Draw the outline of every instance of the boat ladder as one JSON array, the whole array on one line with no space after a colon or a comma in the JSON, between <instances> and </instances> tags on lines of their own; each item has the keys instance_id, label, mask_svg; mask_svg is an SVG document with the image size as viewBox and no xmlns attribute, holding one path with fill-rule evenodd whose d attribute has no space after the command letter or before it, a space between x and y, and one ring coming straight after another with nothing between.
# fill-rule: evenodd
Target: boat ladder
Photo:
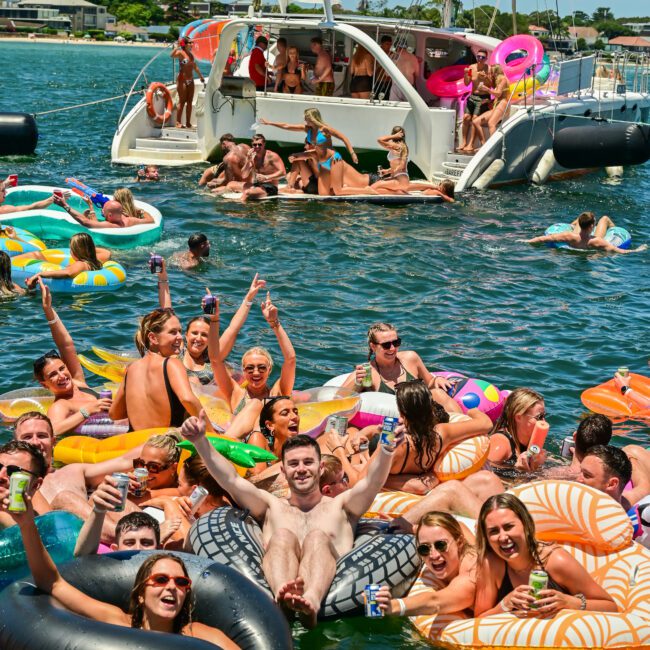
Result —
<instances>
[{"instance_id":1,"label":"boat ladder","mask_svg":"<svg viewBox=\"0 0 650 650\"><path fill-rule=\"evenodd\" d=\"M438 182L449 179L455 182L458 180L473 157L473 156L452 152L448 152L446 160L442 164L441 169L435 171L432 175L432 179L434 182Z\"/></svg>"},{"instance_id":2,"label":"boat ladder","mask_svg":"<svg viewBox=\"0 0 650 650\"><path fill-rule=\"evenodd\" d=\"M164 165L171 160L189 162L201 162L203 158L199 149L196 129L183 129L173 126L160 128L160 135L145 137L135 137L135 147L129 149L129 156L142 161L148 160L148 164L160 164Z\"/></svg>"}]
</instances>

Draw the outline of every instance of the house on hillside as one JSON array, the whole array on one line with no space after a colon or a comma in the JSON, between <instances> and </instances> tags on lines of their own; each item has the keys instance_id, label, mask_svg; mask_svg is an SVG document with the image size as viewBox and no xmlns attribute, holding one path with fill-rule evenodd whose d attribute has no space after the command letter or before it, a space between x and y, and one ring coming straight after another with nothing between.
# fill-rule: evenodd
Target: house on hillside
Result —
<instances>
[{"instance_id":1,"label":"house on hillside","mask_svg":"<svg viewBox=\"0 0 650 650\"><path fill-rule=\"evenodd\" d=\"M587 46L593 46L600 36L598 31L594 27L586 26L578 26L576 27L569 27L568 30L570 37L577 43L578 39L584 39Z\"/></svg>"},{"instance_id":2,"label":"house on hillside","mask_svg":"<svg viewBox=\"0 0 650 650\"><path fill-rule=\"evenodd\" d=\"M529 33L533 36L537 38L548 38L550 34L549 30L543 27L531 24L528 28Z\"/></svg>"},{"instance_id":3,"label":"house on hillside","mask_svg":"<svg viewBox=\"0 0 650 650\"><path fill-rule=\"evenodd\" d=\"M637 35L644 36L650 36L650 23L623 23L623 26L626 27L632 31Z\"/></svg>"},{"instance_id":4,"label":"house on hillside","mask_svg":"<svg viewBox=\"0 0 650 650\"><path fill-rule=\"evenodd\" d=\"M149 41L149 33L147 27L142 27L136 26L126 22L118 22L115 28L117 33L127 33L133 36L135 41Z\"/></svg>"},{"instance_id":5,"label":"house on hillside","mask_svg":"<svg viewBox=\"0 0 650 650\"><path fill-rule=\"evenodd\" d=\"M638 36L622 36L609 40L608 50L619 51L624 50L632 52L641 52L650 53L650 38L646 38Z\"/></svg>"},{"instance_id":6,"label":"house on hillside","mask_svg":"<svg viewBox=\"0 0 650 650\"><path fill-rule=\"evenodd\" d=\"M73 31L105 30L107 19L110 15L107 11L105 6L96 5L86 0L19 0L16 6L20 8L55 10L61 15L69 16L70 20L70 26Z\"/></svg>"}]
</instances>

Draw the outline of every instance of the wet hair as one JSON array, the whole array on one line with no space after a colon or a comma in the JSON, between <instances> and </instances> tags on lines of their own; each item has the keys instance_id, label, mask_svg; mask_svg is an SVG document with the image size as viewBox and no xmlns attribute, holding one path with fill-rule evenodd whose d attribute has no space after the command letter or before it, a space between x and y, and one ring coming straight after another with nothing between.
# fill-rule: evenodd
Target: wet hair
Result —
<instances>
[{"instance_id":1,"label":"wet hair","mask_svg":"<svg viewBox=\"0 0 650 650\"><path fill-rule=\"evenodd\" d=\"M585 451L584 458L594 456L600 459L604 466L607 478L616 477L619 479L619 489L621 493L626 485L631 480L632 472L632 465L630 460L626 453L621 449L612 445L596 445Z\"/></svg>"},{"instance_id":2,"label":"wet hair","mask_svg":"<svg viewBox=\"0 0 650 650\"><path fill-rule=\"evenodd\" d=\"M460 523L450 514L446 512L436 511L431 511L422 516L416 528L415 534L416 542L419 542L419 536L421 528L425 526L431 527L438 526L444 528L452 537L458 547L458 553L461 558L469 551L473 550L473 546L467 541L463 533Z\"/></svg>"},{"instance_id":3,"label":"wet hair","mask_svg":"<svg viewBox=\"0 0 650 650\"><path fill-rule=\"evenodd\" d=\"M506 400L501 414L490 432L490 434L505 430L510 436L514 442L518 454L522 453L523 448L517 436L515 416L520 415L524 413L537 402L543 402L544 398L537 392L529 388L521 387L512 391Z\"/></svg>"},{"instance_id":4,"label":"wet hair","mask_svg":"<svg viewBox=\"0 0 650 650\"><path fill-rule=\"evenodd\" d=\"M230 133L224 133L219 139L220 144L222 144L225 142L235 142L235 140L234 136Z\"/></svg>"},{"instance_id":5,"label":"wet hair","mask_svg":"<svg viewBox=\"0 0 650 650\"><path fill-rule=\"evenodd\" d=\"M140 322L140 326L134 337L135 344L141 356L144 356L149 347L149 333L159 334L163 329L166 323L172 318L176 317L175 312L170 308L158 308L143 317Z\"/></svg>"},{"instance_id":6,"label":"wet hair","mask_svg":"<svg viewBox=\"0 0 650 650\"><path fill-rule=\"evenodd\" d=\"M0 446L0 454L6 454L11 455L23 452L28 453L33 459L35 466L34 473L40 478L44 478L46 475L48 470L45 458L40 449L34 445L24 441L12 440Z\"/></svg>"},{"instance_id":7,"label":"wet hair","mask_svg":"<svg viewBox=\"0 0 650 650\"><path fill-rule=\"evenodd\" d=\"M341 461L336 457L330 454L323 454L321 458L323 465L323 470L320 479L319 486L321 490L327 485L332 484L335 480L337 475L342 471L343 467Z\"/></svg>"},{"instance_id":8,"label":"wet hair","mask_svg":"<svg viewBox=\"0 0 650 650\"><path fill-rule=\"evenodd\" d=\"M131 531L143 528L149 528L153 530L155 539L156 547L160 547L160 526L157 520L147 513L140 511L135 511L123 516L117 523L115 531L115 538L117 545L122 535Z\"/></svg>"},{"instance_id":9,"label":"wet hair","mask_svg":"<svg viewBox=\"0 0 650 650\"><path fill-rule=\"evenodd\" d=\"M193 233L188 239L188 247L190 250L195 249L204 244L208 241L208 237L203 233Z\"/></svg>"},{"instance_id":10,"label":"wet hair","mask_svg":"<svg viewBox=\"0 0 650 650\"><path fill-rule=\"evenodd\" d=\"M535 527L533 519L525 504L513 494L501 493L490 497L484 502L481 508L477 522L476 534L477 566L481 566L486 559L490 547L486 527L486 518L492 511L500 509L507 509L513 512L522 523L524 529L526 548L536 564L542 566L540 555L540 548L548 544L537 541L535 537Z\"/></svg>"},{"instance_id":11,"label":"wet hair","mask_svg":"<svg viewBox=\"0 0 650 650\"><path fill-rule=\"evenodd\" d=\"M165 450L167 454L167 461L170 463L177 463L180 457L181 452L181 448L177 446L177 443L182 441L182 436L175 430L173 429L165 433L152 436L144 445L146 447L151 447Z\"/></svg>"},{"instance_id":12,"label":"wet hair","mask_svg":"<svg viewBox=\"0 0 650 650\"><path fill-rule=\"evenodd\" d=\"M254 135L251 141L251 142L256 141L260 141L266 144L266 139L264 135L260 134L255 134L257 135Z\"/></svg>"},{"instance_id":13,"label":"wet hair","mask_svg":"<svg viewBox=\"0 0 650 650\"><path fill-rule=\"evenodd\" d=\"M584 212L579 215L578 220L579 228L583 229L595 226L595 214L592 212Z\"/></svg>"},{"instance_id":14,"label":"wet hair","mask_svg":"<svg viewBox=\"0 0 650 650\"><path fill-rule=\"evenodd\" d=\"M244 361L247 356L253 354L257 354L266 357L269 367L268 373L270 374L273 368L273 360L271 354L264 348L260 346L255 346L246 351L242 357L241 362L241 366L243 370L245 365Z\"/></svg>"},{"instance_id":15,"label":"wet hair","mask_svg":"<svg viewBox=\"0 0 650 650\"><path fill-rule=\"evenodd\" d=\"M575 453L582 458L588 450L597 445L601 446L608 445L612 437L612 423L610 419L603 415L599 414L592 414L583 419L580 423L576 431L575 442Z\"/></svg>"},{"instance_id":16,"label":"wet hair","mask_svg":"<svg viewBox=\"0 0 650 650\"><path fill-rule=\"evenodd\" d=\"M444 179L446 180L441 181L438 186L438 190L448 197L453 199L455 196L455 185L453 181L449 179Z\"/></svg>"},{"instance_id":17,"label":"wet hair","mask_svg":"<svg viewBox=\"0 0 650 650\"><path fill-rule=\"evenodd\" d=\"M397 332L396 328L392 324L383 322L379 322L374 324L370 326L367 333L368 351L368 358L369 362L374 356L374 353L371 347L371 343L376 344L377 342L375 336L376 332L387 332L392 331Z\"/></svg>"},{"instance_id":18,"label":"wet hair","mask_svg":"<svg viewBox=\"0 0 650 650\"><path fill-rule=\"evenodd\" d=\"M11 295L15 295L14 283L13 283L11 271L11 260L8 254L4 251L0 251L0 295L10 296Z\"/></svg>"},{"instance_id":19,"label":"wet hair","mask_svg":"<svg viewBox=\"0 0 650 650\"><path fill-rule=\"evenodd\" d=\"M89 233L81 232L72 236L69 245L71 254L78 260L88 263L91 271L96 271L102 269L102 264L98 259L95 244Z\"/></svg>"},{"instance_id":20,"label":"wet hair","mask_svg":"<svg viewBox=\"0 0 650 650\"><path fill-rule=\"evenodd\" d=\"M313 44L318 44L322 46L323 45L323 41L322 38L318 37L313 37L310 42Z\"/></svg>"},{"instance_id":21,"label":"wet hair","mask_svg":"<svg viewBox=\"0 0 650 650\"><path fill-rule=\"evenodd\" d=\"M14 426L14 432L17 432L20 425L24 422L31 420L41 420L47 423L52 438L54 437L53 426L50 418L46 415L37 411L30 411L23 414L15 421Z\"/></svg>"},{"instance_id":22,"label":"wet hair","mask_svg":"<svg viewBox=\"0 0 650 650\"><path fill-rule=\"evenodd\" d=\"M227 493L218 483L208 470L203 460L200 455L194 454L182 464L185 478L190 485L199 485L205 488L211 496L219 498L228 497Z\"/></svg>"},{"instance_id":23,"label":"wet hair","mask_svg":"<svg viewBox=\"0 0 650 650\"><path fill-rule=\"evenodd\" d=\"M180 557L169 553L157 553L148 557L143 563L137 573L132 591L130 595L129 609L132 619L131 628L142 628L144 616L144 602L143 595L149 578L152 574L154 565L161 560L172 560L179 564L185 576L189 577L186 566ZM193 602L191 588L185 592L185 600L179 613L173 621L173 633L179 634L192 621Z\"/></svg>"},{"instance_id":24,"label":"wet hair","mask_svg":"<svg viewBox=\"0 0 650 650\"><path fill-rule=\"evenodd\" d=\"M404 418L406 429L412 440L416 455L415 462L423 471L430 469L435 461L440 450L441 445L440 436L435 430L436 424L449 422L449 416L441 405L432 398L430 390L423 381L419 380L404 381L396 385L395 390L397 405L400 415Z\"/></svg>"},{"instance_id":25,"label":"wet hair","mask_svg":"<svg viewBox=\"0 0 650 650\"><path fill-rule=\"evenodd\" d=\"M143 219L143 211L135 206L134 198L132 192L127 188L117 188L114 193L113 198L121 204L123 212L129 217Z\"/></svg>"},{"instance_id":26,"label":"wet hair","mask_svg":"<svg viewBox=\"0 0 650 650\"><path fill-rule=\"evenodd\" d=\"M264 43L262 44L268 45L268 39L264 36L260 35L260 37L259 35L255 41L255 44L258 45Z\"/></svg>"},{"instance_id":27,"label":"wet hair","mask_svg":"<svg viewBox=\"0 0 650 650\"><path fill-rule=\"evenodd\" d=\"M33 373L36 380L40 382L44 381L44 376L43 372L47 362L54 359L61 360L61 357L57 349L52 349L41 356L33 362Z\"/></svg>"},{"instance_id":28,"label":"wet hair","mask_svg":"<svg viewBox=\"0 0 650 650\"><path fill-rule=\"evenodd\" d=\"M319 462L321 458L321 453L320 448L317 442L309 436L304 434L299 434L286 440L281 449L281 460L283 463L287 452L297 448L306 447L310 447L316 451Z\"/></svg>"},{"instance_id":29,"label":"wet hair","mask_svg":"<svg viewBox=\"0 0 650 650\"><path fill-rule=\"evenodd\" d=\"M288 400L293 401L290 396L273 396L265 401L260 413L259 422L261 431L268 434L270 431L265 423L268 421L273 421L275 410L277 403L283 400Z\"/></svg>"}]
</instances>

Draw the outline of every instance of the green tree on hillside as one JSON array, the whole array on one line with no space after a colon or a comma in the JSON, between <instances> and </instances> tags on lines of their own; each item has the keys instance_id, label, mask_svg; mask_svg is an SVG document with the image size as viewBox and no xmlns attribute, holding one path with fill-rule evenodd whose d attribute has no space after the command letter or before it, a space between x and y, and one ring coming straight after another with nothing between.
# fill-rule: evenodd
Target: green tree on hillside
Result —
<instances>
[{"instance_id":1,"label":"green tree on hillside","mask_svg":"<svg viewBox=\"0 0 650 650\"><path fill-rule=\"evenodd\" d=\"M596 23L615 19L614 18L614 14L611 11L609 7L598 7L592 15L592 21Z\"/></svg>"},{"instance_id":2,"label":"green tree on hillside","mask_svg":"<svg viewBox=\"0 0 650 650\"><path fill-rule=\"evenodd\" d=\"M186 24L192 21L193 17L190 12L189 7L189 0L173 0L168 6L167 10L165 13L165 19L167 23Z\"/></svg>"},{"instance_id":3,"label":"green tree on hillside","mask_svg":"<svg viewBox=\"0 0 650 650\"><path fill-rule=\"evenodd\" d=\"M613 20L608 20L606 21L600 22L594 25L598 32L608 37L606 38L612 39L621 36L629 36L634 35L634 32L630 29Z\"/></svg>"}]
</instances>

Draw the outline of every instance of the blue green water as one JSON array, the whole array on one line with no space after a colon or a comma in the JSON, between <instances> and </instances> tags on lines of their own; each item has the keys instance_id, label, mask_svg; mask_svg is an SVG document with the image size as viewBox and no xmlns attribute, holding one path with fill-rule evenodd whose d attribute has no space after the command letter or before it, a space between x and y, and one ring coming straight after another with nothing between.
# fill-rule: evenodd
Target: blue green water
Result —
<instances>
[{"instance_id":1,"label":"blue green water","mask_svg":"<svg viewBox=\"0 0 650 650\"><path fill-rule=\"evenodd\" d=\"M256 270L266 279L298 354L298 388L320 385L332 376L345 372L365 357L365 332L370 323L384 319L397 325L406 349L416 349L431 369L448 368L492 380L499 388L529 386L544 394L554 442L569 434L585 411L579 396L584 389L607 380L620 364L648 375L648 314L650 302L650 253L610 256L533 248L517 241L543 232L548 223L569 220L585 209L608 215L632 232L634 244L650 241L650 224L646 217L650 185L650 166L627 169L621 183L611 183L602 173L539 188L526 186L464 195L456 205L395 207L311 204L235 204L207 197L195 186L202 167L162 171L163 182L132 186L137 196L159 207L165 218L165 233L156 251L166 256L185 247L188 235L200 229L210 236L214 253L205 269L196 273L171 272L174 304L183 321L198 312L205 285L221 296L227 317L235 310ZM0 98L0 111L37 112L124 93L155 49L0 42L0 69L4 70ZM0 175L16 172L22 183L60 184L71 175L104 192L132 182L136 169L110 164L110 145L121 107L120 101L39 117L40 139L36 157L0 161ZM92 346L131 349L138 316L157 306L155 285L146 266L148 250L135 250L116 254L128 271L128 286L116 293L55 296L55 305L82 353ZM38 297L0 302L0 329L4 343L0 392L32 385L31 361L52 347ZM389 622L341 621L298 636L301 648L414 648L419 643L409 627ZM278 349L256 306L238 341L232 360L253 343ZM627 422L615 426L621 441L647 442L649 430L644 424ZM153 67L148 80L169 80L172 72L166 54Z\"/></svg>"}]
</instances>

